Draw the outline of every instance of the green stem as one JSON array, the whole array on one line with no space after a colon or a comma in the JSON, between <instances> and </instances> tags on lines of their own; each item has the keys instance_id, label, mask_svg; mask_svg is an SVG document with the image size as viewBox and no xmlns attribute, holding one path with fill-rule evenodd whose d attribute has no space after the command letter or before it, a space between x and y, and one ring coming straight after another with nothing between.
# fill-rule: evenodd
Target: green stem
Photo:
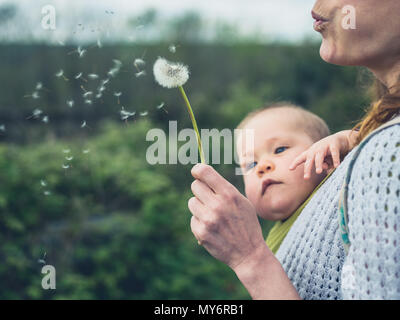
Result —
<instances>
[{"instance_id":1,"label":"green stem","mask_svg":"<svg viewBox=\"0 0 400 320\"><path fill-rule=\"evenodd\" d=\"M198 145L198 147L200 155L201 163L206 163L205 158L203 153L203 149L201 140L199 132L195 118L190 103L184 90L182 86L179 86L180 91L186 104L192 123L194 129L196 133Z\"/></svg>"}]
</instances>

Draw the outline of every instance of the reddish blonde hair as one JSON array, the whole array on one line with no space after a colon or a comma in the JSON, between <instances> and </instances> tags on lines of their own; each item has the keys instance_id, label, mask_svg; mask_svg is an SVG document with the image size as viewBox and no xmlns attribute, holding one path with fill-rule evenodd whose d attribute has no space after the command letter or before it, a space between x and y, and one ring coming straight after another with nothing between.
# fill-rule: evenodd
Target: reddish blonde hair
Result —
<instances>
[{"instance_id":1,"label":"reddish blonde hair","mask_svg":"<svg viewBox=\"0 0 400 320\"><path fill-rule=\"evenodd\" d=\"M359 132L356 142L358 144L372 131L392 118L400 113L400 81L393 88L391 92L376 78L374 83L370 90L374 100L375 100L366 111L367 112L363 118L354 126L353 130L358 130Z\"/></svg>"}]
</instances>

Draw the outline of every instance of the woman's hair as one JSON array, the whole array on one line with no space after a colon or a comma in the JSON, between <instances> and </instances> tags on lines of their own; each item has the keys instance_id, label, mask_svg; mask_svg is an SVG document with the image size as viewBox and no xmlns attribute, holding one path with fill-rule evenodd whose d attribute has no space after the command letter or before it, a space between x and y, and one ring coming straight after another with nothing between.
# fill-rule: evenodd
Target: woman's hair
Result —
<instances>
[{"instance_id":1,"label":"woman's hair","mask_svg":"<svg viewBox=\"0 0 400 320\"><path fill-rule=\"evenodd\" d=\"M368 134L381 125L390 120L395 116L400 113L400 80L393 88L392 93L376 78L370 90L374 101L370 106L365 116L354 126L353 130L358 130L359 132L356 141L358 145Z\"/></svg>"}]
</instances>

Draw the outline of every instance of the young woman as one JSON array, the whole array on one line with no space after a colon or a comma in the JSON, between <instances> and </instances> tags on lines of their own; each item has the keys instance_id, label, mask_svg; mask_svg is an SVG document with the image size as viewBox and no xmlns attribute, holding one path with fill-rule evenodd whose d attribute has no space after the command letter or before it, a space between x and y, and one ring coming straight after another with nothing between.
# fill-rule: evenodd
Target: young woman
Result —
<instances>
[{"instance_id":1,"label":"young woman","mask_svg":"<svg viewBox=\"0 0 400 320\"><path fill-rule=\"evenodd\" d=\"M210 166L199 164L193 167L192 174L196 180L191 185L194 197L189 200L188 207L192 213L191 228L195 237L213 256L230 266L254 299L400 299L400 125L394 125L379 132L367 141L354 164L350 161L358 147L352 150L306 206L292 227L275 256L266 245L253 206L239 191L223 178ZM380 88L380 95L358 126L357 143L361 143L370 132L398 116L400 109L400 18L400 0L373 0L353 1L351 9L355 14L355 29L344 27L345 14L350 12L342 9L349 3L344 0L317 0L313 9L314 29L322 34L320 53L322 59L331 64L364 66L374 73ZM349 165L353 166L351 178L348 184L348 237L350 241L349 252L345 253L338 222L338 205L340 192ZM306 160L305 167L311 165Z\"/></svg>"}]
</instances>

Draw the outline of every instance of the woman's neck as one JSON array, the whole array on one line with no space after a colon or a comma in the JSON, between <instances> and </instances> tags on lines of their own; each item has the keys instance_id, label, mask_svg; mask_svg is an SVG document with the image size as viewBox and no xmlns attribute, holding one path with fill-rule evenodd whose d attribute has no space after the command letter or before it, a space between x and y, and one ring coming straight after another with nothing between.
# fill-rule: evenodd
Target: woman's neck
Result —
<instances>
[{"instance_id":1,"label":"woman's neck","mask_svg":"<svg viewBox=\"0 0 400 320\"><path fill-rule=\"evenodd\" d=\"M370 67L369 69L373 72L377 79L381 81L385 86L391 94L397 90L394 88L400 84L400 58L397 58L393 63L378 67Z\"/></svg>"}]
</instances>

